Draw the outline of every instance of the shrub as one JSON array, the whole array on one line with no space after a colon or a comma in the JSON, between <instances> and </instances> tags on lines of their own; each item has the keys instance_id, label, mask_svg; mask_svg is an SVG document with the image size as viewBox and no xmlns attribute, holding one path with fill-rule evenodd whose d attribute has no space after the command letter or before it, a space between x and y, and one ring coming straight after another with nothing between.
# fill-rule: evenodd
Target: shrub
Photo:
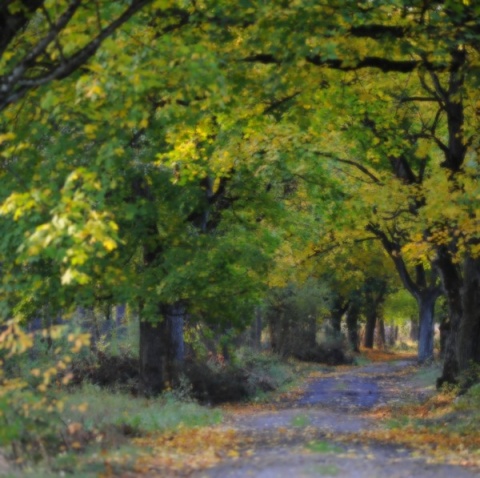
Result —
<instances>
[{"instance_id":1,"label":"shrub","mask_svg":"<svg viewBox=\"0 0 480 478\"><path fill-rule=\"evenodd\" d=\"M21 460L27 457L34 460L42 458L46 459L57 450L62 440L60 430L64 426L59 417L64 409L64 402L58 398L58 390L68 383L71 377L69 370L71 355L77 353L89 343L88 335L70 332L65 326L54 326L34 332L28 332L22 327L20 319L15 318L7 322L0 335L0 417L2 424L0 431L0 446L10 447L14 459Z\"/></svg>"}]
</instances>

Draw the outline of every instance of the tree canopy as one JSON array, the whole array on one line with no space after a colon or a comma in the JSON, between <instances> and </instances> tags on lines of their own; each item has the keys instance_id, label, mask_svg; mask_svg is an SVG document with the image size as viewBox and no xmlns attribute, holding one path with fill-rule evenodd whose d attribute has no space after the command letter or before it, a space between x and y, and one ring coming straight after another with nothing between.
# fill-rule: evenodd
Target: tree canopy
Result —
<instances>
[{"instance_id":1,"label":"tree canopy","mask_svg":"<svg viewBox=\"0 0 480 478\"><path fill-rule=\"evenodd\" d=\"M133 304L147 323L161 322L164 304L185 307L191 318L227 324L247 323L268 289L322 274L333 276L336 292L359 290L365 278L392 274L392 265L406 290L416 299L420 313L421 361L433 356L434 300L446 294L451 324L443 379L453 381L470 360L480 361L479 273L478 175L479 45L478 5L468 1L337 1L320 4L307 1L271 3L246 1L236 5L221 1L134 0L130 2L5 1L0 8L0 43L1 271L0 312L5 320L14 315L30 317L46 305L52 315L100 302Z\"/></svg>"}]
</instances>

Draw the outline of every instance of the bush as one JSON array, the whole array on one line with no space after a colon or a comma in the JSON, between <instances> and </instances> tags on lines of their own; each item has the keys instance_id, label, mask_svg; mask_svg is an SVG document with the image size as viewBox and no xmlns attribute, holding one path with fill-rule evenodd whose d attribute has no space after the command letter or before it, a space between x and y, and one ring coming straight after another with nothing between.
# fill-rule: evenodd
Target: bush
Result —
<instances>
[{"instance_id":1,"label":"bush","mask_svg":"<svg viewBox=\"0 0 480 478\"><path fill-rule=\"evenodd\" d=\"M80 333L73 333L64 326L55 326L29 333L23 328L19 319L12 319L6 323L0 336L0 417L2 424L0 431L0 446L10 446L12 456L17 460L22 460L27 457L34 460L45 459L57 451L62 440L60 430L63 426L60 416L64 409L64 403L58 396L58 391L69 382L71 375L69 369L72 354L76 354L90 342L88 336Z\"/></svg>"},{"instance_id":2,"label":"bush","mask_svg":"<svg viewBox=\"0 0 480 478\"><path fill-rule=\"evenodd\" d=\"M292 366L273 354L257 352L244 348L237 353L231 363L222 363L211 359L203 362L190 362L186 368L186 376L192 387L192 396L203 403L215 404L232 401L244 400L266 392L275 390L292 381L295 375Z\"/></svg>"}]
</instances>

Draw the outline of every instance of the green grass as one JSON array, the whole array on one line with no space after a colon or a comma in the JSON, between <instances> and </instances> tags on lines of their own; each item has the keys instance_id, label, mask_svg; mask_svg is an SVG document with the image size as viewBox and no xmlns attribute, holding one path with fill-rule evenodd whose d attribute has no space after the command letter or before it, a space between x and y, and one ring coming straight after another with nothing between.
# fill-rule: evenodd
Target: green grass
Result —
<instances>
[{"instance_id":1,"label":"green grass","mask_svg":"<svg viewBox=\"0 0 480 478\"><path fill-rule=\"evenodd\" d=\"M131 428L134 432L139 434L168 431L181 427L190 427L205 426L219 423L223 419L220 411L201 406L193 402L180 401L171 395L165 395L156 399L135 398L128 394L114 393L93 385L86 385L74 393L64 396L65 408L68 412L65 417L66 421L83 423L85 430L101 430L110 426ZM86 405L86 410L82 412L83 405Z\"/></svg>"},{"instance_id":2,"label":"green grass","mask_svg":"<svg viewBox=\"0 0 480 478\"><path fill-rule=\"evenodd\" d=\"M294 427L305 427L309 425L310 423L310 418L306 415L298 415L294 417L293 417L291 421L291 425Z\"/></svg>"},{"instance_id":3,"label":"green grass","mask_svg":"<svg viewBox=\"0 0 480 478\"><path fill-rule=\"evenodd\" d=\"M354 364L358 366L362 366L371 364L372 362L369 358L364 355L359 354L355 356L354 360Z\"/></svg>"},{"instance_id":4,"label":"green grass","mask_svg":"<svg viewBox=\"0 0 480 478\"><path fill-rule=\"evenodd\" d=\"M338 446L331 443L327 441L311 441L305 446L309 451L317 453L339 453L344 450Z\"/></svg>"},{"instance_id":5,"label":"green grass","mask_svg":"<svg viewBox=\"0 0 480 478\"><path fill-rule=\"evenodd\" d=\"M131 437L172 431L182 428L189 428L213 425L222 422L222 413L218 410L201 406L194 402L180 400L170 393L154 399L139 398L123 393L115 392L92 385L85 385L72 393L63 393L64 410L58 424L58 438L61 443L61 436L66 437L65 443L69 444L64 450L50 457L49 462L29 463L27 456L23 468L10 473L12 477L38 478L69 475L88 478L107 474L106 462L112 467L114 475L131 469L140 451L130 439ZM69 435L69 429L72 425L79 429L74 435ZM78 442L78 449L72 445Z\"/></svg>"},{"instance_id":6,"label":"green grass","mask_svg":"<svg viewBox=\"0 0 480 478\"><path fill-rule=\"evenodd\" d=\"M338 476L340 472L340 470L337 466L333 465L316 465L312 467L313 474L314 472L316 476Z\"/></svg>"},{"instance_id":7,"label":"green grass","mask_svg":"<svg viewBox=\"0 0 480 478\"><path fill-rule=\"evenodd\" d=\"M435 362L429 365L419 367L411 379L414 384L422 387L434 389L435 387L437 378L441 375L441 370L442 366L439 362Z\"/></svg>"}]
</instances>

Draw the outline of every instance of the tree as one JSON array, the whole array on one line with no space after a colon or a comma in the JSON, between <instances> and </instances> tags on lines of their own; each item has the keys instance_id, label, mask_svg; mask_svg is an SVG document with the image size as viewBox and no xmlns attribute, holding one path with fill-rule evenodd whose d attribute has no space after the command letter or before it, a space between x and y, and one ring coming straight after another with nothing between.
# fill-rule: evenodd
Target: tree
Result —
<instances>
[{"instance_id":1,"label":"tree","mask_svg":"<svg viewBox=\"0 0 480 478\"><path fill-rule=\"evenodd\" d=\"M419 248L431 250L430 259L441 273L453 320L443 378L453 380L470 359L475 359L479 341L476 336L478 319L472 311L478 294L476 275L476 240L472 232L476 222L469 184L477 174L476 161L466 166L465 157L473 155L479 141L474 129L476 108L465 109L465 99L475 106L478 89L478 72L479 30L475 20L479 7L469 2L398 2L385 6L378 1L364 5L335 2L314 9L301 2L285 8L258 7L258 23L245 27L236 49L246 62L271 66L274 73L285 72L284 78L307 75L315 65L324 79L323 87L329 98L342 95L355 80L355 73L373 69L381 81L393 79L408 85L412 80L416 83L413 89L400 88L396 98L397 109L386 113L394 122L387 123L386 159L400 184L413 184L425 176L426 160L420 161L419 173L409 178L412 166L408 150L424 150L423 158L430 156L431 169L413 215L421 215L418 241L411 236L399 245L373 222L371 226L391 255L407 288L416 296L425 317L419 356L427 359L431 354L431 340L433 303L440 292L435 282L425 283L425 272L419 269L416 281L406 271L400 249L414 243ZM330 157L336 157L337 163L350 165L371 181L384 180L369 170L363 159L343 158L328 151ZM412 105L418 112L416 128L402 126L396 113L406 105ZM346 82L337 81L329 90L331 76L326 70L343 71ZM451 215L441 213L457 208L464 222L461 226ZM264 41L267 30L270 38L281 38L283 42ZM400 212L411 202L407 194ZM463 270L456 265L459 249ZM367 114L365 127L373 128ZM340 84L346 88L340 93L336 86ZM391 134L399 125L401 134ZM299 95L295 99L305 101L305 96ZM373 123L374 129L386 123ZM410 197L416 199L412 186ZM466 341L460 348L457 340ZM315 98L310 89L308 98ZM377 136L377 144L384 138ZM469 284L462 290L461 283Z\"/></svg>"},{"instance_id":2,"label":"tree","mask_svg":"<svg viewBox=\"0 0 480 478\"><path fill-rule=\"evenodd\" d=\"M479 360L477 197L474 189L478 177L476 111L478 96L478 6L465 2L371 2L356 4L340 0L320 6L301 1L289 6L252 1L248 9L213 0L202 3L153 2L151 9L141 9L145 2L117 3L10 1L0 8L0 21L7 28L1 44L1 68L6 72L0 79L2 183L2 314L24 313L48 302L55 311L104 300L133 303L142 314L142 368L147 388L157 391L176 376L175 363L181 356L181 323L188 314L193 320L234 321L233 304L253 310L267 286L283 280L280 273L320 251L339 248L352 264L358 251L352 246L373 241L382 247L364 254L372 263L387 253L401 280L419 304L421 336L418 356L422 361L433 355L433 311L441 276L452 319L444 378L452 381L471 359ZM339 265L327 258L325 269L334 271ZM115 30L135 13L139 13L121 30ZM276 266L269 276L275 255ZM307 267L299 275L308 276Z\"/></svg>"},{"instance_id":3,"label":"tree","mask_svg":"<svg viewBox=\"0 0 480 478\"><path fill-rule=\"evenodd\" d=\"M52 313L67 313L78 306L91 306L97 302L128 303L140 313L140 367L146 393L156 393L177 381L183 341L182 321L186 318L242 326L260 299L272 254L279 243L273 223L281 217L276 188L268 186L277 173L271 171L256 178L254 171L260 167L257 158L234 166L230 149L237 146L228 136L231 126L229 117L221 118L224 91L216 86L219 75L215 54L198 41L199 30L176 10L166 10L151 23L145 21L150 17L140 15L88 62L79 74L54 85L29 91L21 105L13 104L4 110L5 128L3 160L9 172L2 177L3 240L2 250L4 281L1 315L28 314L48 302ZM157 48L164 47L167 54L158 56ZM138 49L139 34L145 48Z\"/></svg>"}]
</instances>

